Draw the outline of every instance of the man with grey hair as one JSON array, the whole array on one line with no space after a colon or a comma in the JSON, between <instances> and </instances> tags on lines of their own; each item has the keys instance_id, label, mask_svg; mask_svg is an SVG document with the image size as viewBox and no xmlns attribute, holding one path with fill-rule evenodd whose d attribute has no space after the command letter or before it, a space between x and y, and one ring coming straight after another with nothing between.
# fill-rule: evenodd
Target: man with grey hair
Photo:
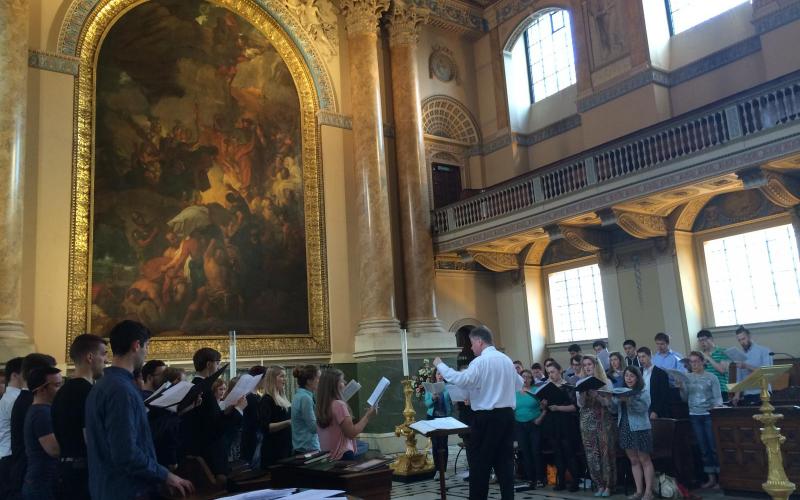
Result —
<instances>
[{"instance_id":1,"label":"man with grey hair","mask_svg":"<svg viewBox=\"0 0 800 500\"><path fill-rule=\"evenodd\" d=\"M446 381L466 390L474 414L471 430L473 457L469 479L471 499L487 499L490 471L493 467L497 476L503 499L514 498L514 458L513 449L516 394L523 387L523 380L516 372L511 359L494 348L491 331L485 326L479 326L469 333L472 351L477 356L464 371L457 371L449 367L438 357L434 361L434 365Z\"/></svg>"}]
</instances>

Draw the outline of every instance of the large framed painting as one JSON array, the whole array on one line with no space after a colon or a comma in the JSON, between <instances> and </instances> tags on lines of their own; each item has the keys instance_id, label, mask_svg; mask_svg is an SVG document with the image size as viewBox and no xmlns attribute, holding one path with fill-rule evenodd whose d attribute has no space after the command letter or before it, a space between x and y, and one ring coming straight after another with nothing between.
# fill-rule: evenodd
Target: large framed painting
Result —
<instances>
[{"instance_id":1,"label":"large framed painting","mask_svg":"<svg viewBox=\"0 0 800 500\"><path fill-rule=\"evenodd\" d=\"M69 339L84 331L105 336L120 319L140 320L154 332L152 354L169 359L187 359L201 345L227 350L228 331L237 331L239 355L258 356L329 352L320 164L315 112L317 107L312 81L295 47L277 24L254 4L240 1L154 0L142 3L109 0L100 8L82 43L78 93L78 126L71 262Z\"/></svg>"}]
</instances>

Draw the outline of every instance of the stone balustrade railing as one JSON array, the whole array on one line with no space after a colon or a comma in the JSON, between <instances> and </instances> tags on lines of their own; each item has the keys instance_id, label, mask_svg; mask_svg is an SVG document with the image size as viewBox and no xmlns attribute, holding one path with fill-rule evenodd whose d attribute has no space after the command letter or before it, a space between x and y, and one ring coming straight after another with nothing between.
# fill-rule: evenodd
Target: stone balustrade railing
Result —
<instances>
[{"instance_id":1,"label":"stone balustrade railing","mask_svg":"<svg viewBox=\"0 0 800 500\"><path fill-rule=\"evenodd\" d=\"M477 195L434 211L432 221L434 235L440 235L525 210L538 204L574 193L590 187L629 176L644 170L659 168L697 153L707 152L721 146L800 119L800 72L660 124L554 164L520 176L487 189Z\"/></svg>"}]
</instances>

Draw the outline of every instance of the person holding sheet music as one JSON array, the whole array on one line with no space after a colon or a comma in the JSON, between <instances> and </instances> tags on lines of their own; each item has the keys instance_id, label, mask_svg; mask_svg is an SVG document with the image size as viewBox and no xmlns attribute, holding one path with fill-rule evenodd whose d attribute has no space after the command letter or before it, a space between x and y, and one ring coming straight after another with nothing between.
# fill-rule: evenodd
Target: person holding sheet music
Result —
<instances>
[{"instance_id":1,"label":"person holding sheet music","mask_svg":"<svg viewBox=\"0 0 800 500\"><path fill-rule=\"evenodd\" d=\"M110 333L110 344L113 354L112 365L104 370L104 374L90 391L86 404L86 439L89 473L89 487L92 500L132 499L147 498L157 484L166 484L172 491L182 495L194 491L192 483L175 475L157 462L149 424L140 391L136 387L133 380L133 370L141 367L147 354L151 333L143 324L126 320L113 327Z\"/></svg>"},{"instance_id":2,"label":"person holding sheet music","mask_svg":"<svg viewBox=\"0 0 800 500\"><path fill-rule=\"evenodd\" d=\"M650 456L653 448L651 425L649 416L650 404L650 395L646 388L642 374L637 367L627 366L624 373L625 388L630 389L629 392L617 394L612 397L612 403L616 409L619 444L629 458L636 488L636 493L628 498L632 500L653 500L654 467Z\"/></svg>"},{"instance_id":3,"label":"person holding sheet music","mask_svg":"<svg viewBox=\"0 0 800 500\"><path fill-rule=\"evenodd\" d=\"M542 436L541 429L545 414L541 407L539 399L532 393L534 376L530 370L522 370L523 384L522 389L516 393L515 424L516 442L521 453L524 473L530 484L530 488L543 487L545 479L541 449L541 440Z\"/></svg>"},{"instance_id":4,"label":"person holding sheet music","mask_svg":"<svg viewBox=\"0 0 800 500\"><path fill-rule=\"evenodd\" d=\"M688 403L690 421L701 453L704 471L708 476L708 480L700 487L705 488L711 488L717 485L717 476L720 470L713 431L710 412L711 408L723 406L723 402L719 382L715 375L706 371L705 366L706 360L702 353L694 351L689 354L692 372L686 375L686 381L676 376L676 383L679 387L682 399Z\"/></svg>"},{"instance_id":5,"label":"person holding sheet music","mask_svg":"<svg viewBox=\"0 0 800 500\"><path fill-rule=\"evenodd\" d=\"M470 499L487 499L490 471L493 467L500 486L502 498L514 498L514 461L513 457L515 393L522 388L523 380L516 372L511 359L494 347L491 330L481 325L469 333L471 348L476 357L464 371L457 371L449 367L438 357L432 363L448 382L468 391L470 404L474 413L471 428L472 459L469 479Z\"/></svg>"},{"instance_id":6,"label":"person holding sheet music","mask_svg":"<svg viewBox=\"0 0 800 500\"><path fill-rule=\"evenodd\" d=\"M425 392L424 398L427 418L431 419L451 416L453 405L449 394L446 388L440 393L434 394L428 391ZM431 437L432 446L432 450L437 477L434 478L438 480L439 463L442 458L440 455L440 449L443 454L443 460L446 465L448 457L448 436ZM434 380L438 383L443 383L444 379L439 371L434 369Z\"/></svg>"},{"instance_id":7,"label":"person holding sheet music","mask_svg":"<svg viewBox=\"0 0 800 500\"><path fill-rule=\"evenodd\" d=\"M577 401L574 386L567 383L563 376L560 364L553 360L548 368L549 382L542 385L536 393L546 410L543 431L550 440L554 455L557 472L557 482L555 490L560 491L567 489L565 478L568 470L572 479L569 489L572 493L578 490L577 481L579 468L578 463L578 455L580 447L579 436L580 436L577 415Z\"/></svg>"},{"instance_id":8,"label":"person holding sheet music","mask_svg":"<svg viewBox=\"0 0 800 500\"><path fill-rule=\"evenodd\" d=\"M736 361L737 369L737 381L740 382L747 378L754 371L763 366L773 366L773 361L769 349L753 342L751 336L751 332L743 326L739 326L736 331L736 338L742 350L732 348L726 351L733 360ZM740 393L736 393L732 399L733 405L738 405L740 401L747 405L756 405L760 404L760 389L751 389Z\"/></svg>"},{"instance_id":9,"label":"person holding sheet music","mask_svg":"<svg viewBox=\"0 0 800 500\"><path fill-rule=\"evenodd\" d=\"M641 368L641 374L644 381L645 387L649 394L650 400L650 418L670 418L671 412L669 376L666 371L654 365L652 361L651 352L648 347L644 346L638 349L637 353Z\"/></svg>"},{"instance_id":10,"label":"person holding sheet music","mask_svg":"<svg viewBox=\"0 0 800 500\"><path fill-rule=\"evenodd\" d=\"M259 414L263 435L263 439L261 447L261 468L265 469L279 460L290 456L292 451L292 437L290 409L291 405L285 394L286 376L285 369L279 366L270 366L265 375L265 392L260 402Z\"/></svg>"},{"instance_id":11,"label":"person holding sheet music","mask_svg":"<svg viewBox=\"0 0 800 500\"><path fill-rule=\"evenodd\" d=\"M342 391L346 385L342 371L337 369L327 369L322 372L317 391L316 407L317 419L317 432L319 436L321 451L329 452L332 460L353 460L367 451L366 443L355 440L364 429L371 418L377 411L376 406L370 406L358 422L354 423L347 402L342 399Z\"/></svg>"},{"instance_id":12,"label":"person holding sheet music","mask_svg":"<svg viewBox=\"0 0 800 500\"><path fill-rule=\"evenodd\" d=\"M610 368L605 372L608 378L614 388L624 387L623 373L624 367L627 366L624 358L622 354L615 351L610 354L609 357Z\"/></svg>"},{"instance_id":13,"label":"person holding sheet music","mask_svg":"<svg viewBox=\"0 0 800 500\"><path fill-rule=\"evenodd\" d=\"M306 365L293 368L293 376L297 379L298 387L292 402L291 415L292 446L296 454L321 450L317 431L317 423L314 411L315 403L315 395L319 382L321 373L318 367L314 365Z\"/></svg>"},{"instance_id":14,"label":"person holding sheet music","mask_svg":"<svg viewBox=\"0 0 800 500\"><path fill-rule=\"evenodd\" d=\"M728 401L728 396L727 389L730 360L724 349L715 345L712 334L709 330L704 329L697 332L697 339L706 362L706 370L717 377L720 387L723 401Z\"/></svg>"},{"instance_id":15,"label":"person holding sheet music","mask_svg":"<svg viewBox=\"0 0 800 500\"><path fill-rule=\"evenodd\" d=\"M583 390L581 386L586 384L580 382L576 388L579 413L580 429L587 463L590 475L597 487L595 496L610 497L616 481L616 423L610 398L604 397L595 389ZM592 378L604 384L601 388L609 391L613 389L613 385L608 379L602 366L594 356L585 355L582 360L583 374L585 378L581 382L592 382Z\"/></svg>"}]
</instances>

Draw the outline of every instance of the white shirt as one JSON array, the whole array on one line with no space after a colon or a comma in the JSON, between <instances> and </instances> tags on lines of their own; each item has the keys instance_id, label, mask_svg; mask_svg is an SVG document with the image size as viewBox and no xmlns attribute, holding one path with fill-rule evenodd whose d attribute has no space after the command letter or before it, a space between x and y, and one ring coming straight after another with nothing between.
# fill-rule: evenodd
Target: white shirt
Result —
<instances>
[{"instance_id":1,"label":"white shirt","mask_svg":"<svg viewBox=\"0 0 800 500\"><path fill-rule=\"evenodd\" d=\"M6 391L0 400L0 459L11 454L10 418L14 404L22 389L7 386Z\"/></svg>"},{"instance_id":2,"label":"white shirt","mask_svg":"<svg viewBox=\"0 0 800 500\"><path fill-rule=\"evenodd\" d=\"M651 364L649 368L646 368L642 369L642 373L645 386L649 393L650 385L650 381L653 370L653 365Z\"/></svg>"},{"instance_id":3,"label":"white shirt","mask_svg":"<svg viewBox=\"0 0 800 500\"><path fill-rule=\"evenodd\" d=\"M523 379L516 373L511 358L496 350L495 346L488 346L469 365L466 370L457 371L449 367L443 362L439 363L436 367L446 381L467 390L469 395L470 407L475 411L488 410L500 408L507 408L516 409L516 394L523 387Z\"/></svg>"}]
</instances>

